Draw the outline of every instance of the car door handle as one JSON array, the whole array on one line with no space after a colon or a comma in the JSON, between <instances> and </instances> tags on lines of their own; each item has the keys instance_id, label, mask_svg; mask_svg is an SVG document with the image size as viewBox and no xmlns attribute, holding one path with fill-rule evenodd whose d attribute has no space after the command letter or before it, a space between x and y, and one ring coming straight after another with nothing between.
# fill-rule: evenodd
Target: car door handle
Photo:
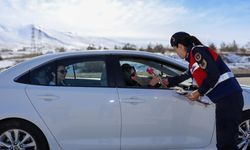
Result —
<instances>
[{"instance_id":1,"label":"car door handle","mask_svg":"<svg viewBox=\"0 0 250 150\"><path fill-rule=\"evenodd\" d=\"M48 94L49 95L39 95L38 98L46 101L50 101L59 99L59 96L52 95Z\"/></svg>"},{"instance_id":2,"label":"car door handle","mask_svg":"<svg viewBox=\"0 0 250 150\"><path fill-rule=\"evenodd\" d=\"M143 103L146 101L137 97L131 97L129 98L125 98L121 101L124 103L129 103L134 104Z\"/></svg>"}]
</instances>

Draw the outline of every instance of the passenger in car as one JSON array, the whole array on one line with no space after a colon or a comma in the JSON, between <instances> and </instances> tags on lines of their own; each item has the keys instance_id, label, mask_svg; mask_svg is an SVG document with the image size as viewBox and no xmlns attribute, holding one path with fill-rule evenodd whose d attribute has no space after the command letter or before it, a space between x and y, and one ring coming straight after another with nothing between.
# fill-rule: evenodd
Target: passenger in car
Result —
<instances>
[{"instance_id":1,"label":"passenger in car","mask_svg":"<svg viewBox=\"0 0 250 150\"><path fill-rule=\"evenodd\" d=\"M58 72L52 71L51 76L52 74L52 79L49 83L49 85L66 85L64 81L65 79L66 73L67 75L67 70L66 70L64 65L63 64L59 64L61 65L58 65L56 71Z\"/></svg>"},{"instance_id":2,"label":"passenger in car","mask_svg":"<svg viewBox=\"0 0 250 150\"><path fill-rule=\"evenodd\" d=\"M144 87L148 86L149 87L156 87L159 82L161 81L160 77L154 77L145 83L145 81L139 77L138 77L135 69L134 66L129 65L129 64L126 63L121 66L123 72L123 76L126 86L131 86Z\"/></svg>"}]
</instances>

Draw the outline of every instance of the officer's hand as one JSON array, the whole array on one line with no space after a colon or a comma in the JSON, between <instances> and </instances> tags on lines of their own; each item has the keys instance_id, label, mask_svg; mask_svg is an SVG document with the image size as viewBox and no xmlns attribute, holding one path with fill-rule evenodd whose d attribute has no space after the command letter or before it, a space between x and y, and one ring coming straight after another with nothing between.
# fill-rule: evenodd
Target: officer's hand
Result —
<instances>
[{"instance_id":1,"label":"officer's hand","mask_svg":"<svg viewBox=\"0 0 250 150\"><path fill-rule=\"evenodd\" d=\"M200 92L199 94L198 90L196 90L192 92L186 96L189 100L194 101L198 100L200 97Z\"/></svg>"}]
</instances>

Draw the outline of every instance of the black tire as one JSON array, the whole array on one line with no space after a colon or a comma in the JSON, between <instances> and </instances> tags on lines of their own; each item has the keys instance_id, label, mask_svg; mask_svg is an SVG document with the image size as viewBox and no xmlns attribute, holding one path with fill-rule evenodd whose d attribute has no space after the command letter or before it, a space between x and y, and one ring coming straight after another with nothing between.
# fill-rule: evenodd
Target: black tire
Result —
<instances>
[{"instance_id":1,"label":"black tire","mask_svg":"<svg viewBox=\"0 0 250 150\"><path fill-rule=\"evenodd\" d=\"M26 121L22 120L8 120L0 123L0 141L12 146L12 148L21 149L21 147L29 146L28 147L24 149L28 150L49 150L49 147L46 139L44 135L39 128L32 124ZM0 145L0 149L6 149L6 146ZM12 142L11 140L12 138Z\"/></svg>"},{"instance_id":2,"label":"black tire","mask_svg":"<svg viewBox=\"0 0 250 150\"><path fill-rule=\"evenodd\" d=\"M243 112L242 119L239 126L239 131L238 146L240 149L241 150L250 150L250 111L245 111L247 112Z\"/></svg>"}]
</instances>

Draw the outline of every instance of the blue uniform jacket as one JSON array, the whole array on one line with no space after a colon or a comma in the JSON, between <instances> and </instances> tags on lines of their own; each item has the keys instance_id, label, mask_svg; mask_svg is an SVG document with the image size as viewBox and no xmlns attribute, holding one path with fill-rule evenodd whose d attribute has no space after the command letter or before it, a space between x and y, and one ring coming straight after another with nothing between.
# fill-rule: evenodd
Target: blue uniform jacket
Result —
<instances>
[{"instance_id":1,"label":"blue uniform jacket","mask_svg":"<svg viewBox=\"0 0 250 150\"><path fill-rule=\"evenodd\" d=\"M217 85L216 84L221 75L227 72L231 72L229 68L227 66L223 61L220 56L219 56L217 60L215 61L211 54L208 50L208 47L202 46L198 46L200 47L192 47L188 48L188 52L192 51L193 57L197 57L197 53L201 58L199 58L199 61L196 61L206 73L207 75L202 84L199 88L198 90L201 95L205 95L206 94L212 101L216 103L217 100L233 92L242 92L242 90L239 84L235 78L235 77L230 78L224 81ZM186 80L192 76L191 71L190 73L189 69L182 74L178 76L168 78L170 86L174 86ZM187 53L186 61L190 62L189 61L190 59L188 54ZM210 89L213 88L213 90L209 92Z\"/></svg>"}]
</instances>

